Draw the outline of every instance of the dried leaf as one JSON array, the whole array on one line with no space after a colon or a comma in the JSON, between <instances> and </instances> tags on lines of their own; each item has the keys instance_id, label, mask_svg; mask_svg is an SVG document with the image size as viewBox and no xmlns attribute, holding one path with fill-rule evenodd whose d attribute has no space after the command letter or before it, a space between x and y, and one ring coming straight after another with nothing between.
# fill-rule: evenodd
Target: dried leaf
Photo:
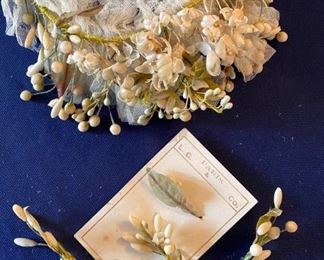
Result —
<instances>
[{"instance_id":1,"label":"dried leaf","mask_svg":"<svg viewBox=\"0 0 324 260\"><path fill-rule=\"evenodd\" d=\"M153 170L149 169L149 175L148 173L149 181L150 185L154 194L155 194L157 198L168 206L181 208L183 211L191 214L201 219L202 218L192 207L187 201L185 196L178 184L168 177Z\"/></svg>"}]
</instances>

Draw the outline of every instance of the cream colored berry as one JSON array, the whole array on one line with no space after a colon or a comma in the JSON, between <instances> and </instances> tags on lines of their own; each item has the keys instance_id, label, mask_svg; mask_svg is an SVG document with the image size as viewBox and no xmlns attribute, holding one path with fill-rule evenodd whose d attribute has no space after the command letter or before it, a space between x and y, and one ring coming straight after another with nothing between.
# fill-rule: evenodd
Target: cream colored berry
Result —
<instances>
[{"instance_id":1,"label":"cream colored berry","mask_svg":"<svg viewBox=\"0 0 324 260\"><path fill-rule=\"evenodd\" d=\"M250 252L252 256L259 256L262 252L263 250L261 246L257 244L252 244L250 248Z\"/></svg>"},{"instance_id":2,"label":"cream colored berry","mask_svg":"<svg viewBox=\"0 0 324 260\"><path fill-rule=\"evenodd\" d=\"M81 38L79 36L75 35L70 35L69 38L69 40L73 43L77 45L81 43Z\"/></svg>"},{"instance_id":3,"label":"cream colored berry","mask_svg":"<svg viewBox=\"0 0 324 260\"><path fill-rule=\"evenodd\" d=\"M191 120L192 116L191 112L190 111L186 111L180 114L180 120L184 122L187 122Z\"/></svg>"},{"instance_id":4,"label":"cream colored berry","mask_svg":"<svg viewBox=\"0 0 324 260\"><path fill-rule=\"evenodd\" d=\"M90 126L92 127L96 127L100 125L101 120L99 116L98 115L94 115L90 117L89 122Z\"/></svg>"},{"instance_id":5,"label":"cream colored berry","mask_svg":"<svg viewBox=\"0 0 324 260\"><path fill-rule=\"evenodd\" d=\"M43 45L45 49L46 50L50 50L52 46L52 40L48 31L44 31L42 41Z\"/></svg>"},{"instance_id":6,"label":"cream colored berry","mask_svg":"<svg viewBox=\"0 0 324 260\"><path fill-rule=\"evenodd\" d=\"M65 121L69 118L69 114L65 112L66 111L62 108L59 113L59 115L58 115L61 120Z\"/></svg>"},{"instance_id":7,"label":"cream colored berry","mask_svg":"<svg viewBox=\"0 0 324 260\"><path fill-rule=\"evenodd\" d=\"M43 77L44 76L40 73L38 73L31 76L31 83L34 85L42 85L44 80Z\"/></svg>"},{"instance_id":8,"label":"cream colored berry","mask_svg":"<svg viewBox=\"0 0 324 260\"><path fill-rule=\"evenodd\" d=\"M233 108L233 103L230 102L226 104L224 108L225 110L229 110Z\"/></svg>"},{"instance_id":9,"label":"cream colored berry","mask_svg":"<svg viewBox=\"0 0 324 260\"><path fill-rule=\"evenodd\" d=\"M76 105L75 107L74 103L71 102L67 103L64 107L64 111L68 114L70 115L74 113L76 109Z\"/></svg>"},{"instance_id":10,"label":"cream colored berry","mask_svg":"<svg viewBox=\"0 0 324 260\"><path fill-rule=\"evenodd\" d=\"M279 209L282 203L283 197L283 193L281 188L279 187L275 190L274 197L274 204L275 208L278 208Z\"/></svg>"},{"instance_id":11,"label":"cream colored berry","mask_svg":"<svg viewBox=\"0 0 324 260\"><path fill-rule=\"evenodd\" d=\"M260 237L261 236L265 234L271 229L272 225L273 224L269 221L267 222L265 222L260 225L257 229L257 233Z\"/></svg>"},{"instance_id":12,"label":"cream colored berry","mask_svg":"<svg viewBox=\"0 0 324 260\"><path fill-rule=\"evenodd\" d=\"M33 84L33 89L36 91L43 91L44 89L44 85L42 84L35 84L34 86Z\"/></svg>"},{"instance_id":13,"label":"cream colored berry","mask_svg":"<svg viewBox=\"0 0 324 260\"><path fill-rule=\"evenodd\" d=\"M80 123L81 122L85 120L86 118L86 114L82 112L82 113L77 114L75 118L74 118L76 122Z\"/></svg>"},{"instance_id":14,"label":"cream colored berry","mask_svg":"<svg viewBox=\"0 0 324 260\"><path fill-rule=\"evenodd\" d=\"M73 95L77 96L81 96L83 92L81 86L77 85L75 86L74 86L72 91Z\"/></svg>"},{"instance_id":15,"label":"cream colored berry","mask_svg":"<svg viewBox=\"0 0 324 260\"><path fill-rule=\"evenodd\" d=\"M66 41L62 41L59 46L59 49L62 53L67 54L71 53L73 49L73 47L71 43L72 42Z\"/></svg>"},{"instance_id":16,"label":"cream colored berry","mask_svg":"<svg viewBox=\"0 0 324 260\"><path fill-rule=\"evenodd\" d=\"M290 221L286 222L285 226L285 230L289 233L295 233L297 231L298 227L297 223L293 221Z\"/></svg>"},{"instance_id":17,"label":"cream colored berry","mask_svg":"<svg viewBox=\"0 0 324 260\"><path fill-rule=\"evenodd\" d=\"M24 43L24 47L26 48L30 48L32 45L34 41L36 34L36 30L35 26L32 26L30 30L28 32Z\"/></svg>"},{"instance_id":18,"label":"cream colored berry","mask_svg":"<svg viewBox=\"0 0 324 260\"><path fill-rule=\"evenodd\" d=\"M42 23L40 22L38 22L37 25L37 35L39 39L41 42L42 44L43 39L43 35L45 31L45 29Z\"/></svg>"},{"instance_id":19,"label":"cream colored berry","mask_svg":"<svg viewBox=\"0 0 324 260\"><path fill-rule=\"evenodd\" d=\"M83 98L82 104L81 104L84 109L88 108L91 104L92 103L90 99L89 98L85 98L84 100Z\"/></svg>"},{"instance_id":20,"label":"cream colored berry","mask_svg":"<svg viewBox=\"0 0 324 260\"><path fill-rule=\"evenodd\" d=\"M39 244L35 241L30 239L24 238L16 238L15 237L14 242L17 246L24 247L34 247L38 245Z\"/></svg>"},{"instance_id":21,"label":"cream colored berry","mask_svg":"<svg viewBox=\"0 0 324 260\"><path fill-rule=\"evenodd\" d=\"M78 125L78 129L80 132L84 132L88 131L89 127L89 123L86 121L81 121Z\"/></svg>"},{"instance_id":22,"label":"cream colored berry","mask_svg":"<svg viewBox=\"0 0 324 260\"><path fill-rule=\"evenodd\" d=\"M121 133L121 129L120 125L119 125L115 123L110 126L110 131L112 135L119 135Z\"/></svg>"},{"instance_id":23,"label":"cream colored berry","mask_svg":"<svg viewBox=\"0 0 324 260\"><path fill-rule=\"evenodd\" d=\"M26 214L21 206L17 204L14 204L12 208L13 212L15 213L18 218L25 222L26 222L27 219Z\"/></svg>"},{"instance_id":24,"label":"cream colored berry","mask_svg":"<svg viewBox=\"0 0 324 260\"><path fill-rule=\"evenodd\" d=\"M110 100L107 96L104 100L104 104L105 106L109 106L110 104Z\"/></svg>"},{"instance_id":25,"label":"cream colored berry","mask_svg":"<svg viewBox=\"0 0 324 260\"><path fill-rule=\"evenodd\" d=\"M276 40L277 38L278 42L286 42L288 39L288 34L286 32L282 31L280 32L276 35Z\"/></svg>"},{"instance_id":26,"label":"cream colored berry","mask_svg":"<svg viewBox=\"0 0 324 260\"><path fill-rule=\"evenodd\" d=\"M164 247L164 251L166 255L170 255L174 253L176 249L174 245L172 244L170 245L165 245Z\"/></svg>"},{"instance_id":27,"label":"cream colored berry","mask_svg":"<svg viewBox=\"0 0 324 260\"><path fill-rule=\"evenodd\" d=\"M81 32L81 27L78 25L71 25L67 30L68 33L71 34L77 34Z\"/></svg>"},{"instance_id":28,"label":"cream colored berry","mask_svg":"<svg viewBox=\"0 0 324 260\"><path fill-rule=\"evenodd\" d=\"M26 101L26 102L31 100L32 96L32 93L30 91L26 90L25 90L21 92L20 96L21 100Z\"/></svg>"},{"instance_id":29,"label":"cream colored berry","mask_svg":"<svg viewBox=\"0 0 324 260\"><path fill-rule=\"evenodd\" d=\"M230 96L226 95L221 99L220 104L221 106L225 107L228 102L229 104L230 99L231 100Z\"/></svg>"},{"instance_id":30,"label":"cream colored berry","mask_svg":"<svg viewBox=\"0 0 324 260\"><path fill-rule=\"evenodd\" d=\"M279 227L274 226L274 227L271 228L268 232L268 236L271 240L275 240L279 238L281 233L281 231Z\"/></svg>"},{"instance_id":31,"label":"cream colored berry","mask_svg":"<svg viewBox=\"0 0 324 260\"><path fill-rule=\"evenodd\" d=\"M52 63L51 68L52 71L57 74L61 73L63 70L63 64L61 62L57 61L56 61Z\"/></svg>"},{"instance_id":32,"label":"cream colored berry","mask_svg":"<svg viewBox=\"0 0 324 260\"><path fill-rule=\"evenodd\" d=\"M227 92L232 92L234 89L234 83L232 81L228 81L226 84L225 89Z\"/></svg>"},{"instance_id":33,"label":"cream colored berry","mask_svg":"<svg viewBox=\"0 0 324 260\"><path fill-rule=\"evenodd\" d=\"M26 25L31 25L33 23L34 19L33 15L29 13L25 13L24 15L23 13L22 20Z\"/></svg>"}]
</instances>

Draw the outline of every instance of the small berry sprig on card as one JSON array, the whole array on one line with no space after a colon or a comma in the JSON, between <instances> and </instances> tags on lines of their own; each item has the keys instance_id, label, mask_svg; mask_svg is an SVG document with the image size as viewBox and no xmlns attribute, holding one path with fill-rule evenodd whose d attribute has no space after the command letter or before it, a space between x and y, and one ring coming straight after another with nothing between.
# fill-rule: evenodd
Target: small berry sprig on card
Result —
<instances>
[{"instance_id":1,"label":"small berry sprig on card","mask_svg":"<svg viewBox=\"0 0 324 260\"><path fill-rule=\"evenodd\" d=\"M27 207L23 208L15 203L12 208L17 217L21 220L26 223L29 228L37 235L42 238L44 242L37 242L33 240L25 238L17 238L13 241L17 246L24 247L35 247L39 246L43 247L47 247L59 255L61 260L75 260L74 256L63 247L56 239L52 233L47 231L43 231L39 223L34 216L30 214Z\"/></svg>"},{"instance_id":2,"label":"small berry sprig on card","mask_svg":"<svg viewBox=\"0 0 324 260\"><path fill-rule=\"evenodd\" d=\"M263 260L269 258L271 254L271 250L263 250L263 246L272 241L278 239L283 232L294 233L298 230L298 226L295 221L290 221L286 222L284 229L279 229L281 228L274 226L276 219L284 212L280 208L282 203L283 195L281 188L277 188L274 194L274 208L270 208L268 212L260 217L257 223L256 228L256 235L255 239L252 244L248 253L244 256L243 260L251 260L249 259L258 260Z\"/></svg>"},{"instance_id":3,"label":"small berry sprig on card","mask_svg":"<svg viewBox=\"0 0 324 260\"><path fill-rule=\"evenodd\" d=\"M155 214L153 221L153 228L151 228L145 220L141 220L135 216L129 216L129 220L133 226L137 229L137 233L134 235L128 233L123 236L123 239L129 242L131 247L135 250L139 252L143 252L154 253L164 256L166 260L181 260L185 258L183 258L181 250L176 248L175 244L171 243L172 228L171 224L166 224L163 229L162 220L160 214Z\"/></svg>"}]
</instances>

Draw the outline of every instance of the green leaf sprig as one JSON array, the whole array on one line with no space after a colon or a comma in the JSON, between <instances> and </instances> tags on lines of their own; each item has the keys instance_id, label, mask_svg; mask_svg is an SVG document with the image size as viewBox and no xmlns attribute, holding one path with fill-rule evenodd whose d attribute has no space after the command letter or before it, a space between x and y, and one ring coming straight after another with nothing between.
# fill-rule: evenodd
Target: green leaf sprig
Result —
<instances>
[{"instance_id":1,"label":"green leaf sprig","mask_svg":"<svg viewBox=\"0 0 324 260\"><path fill-rule=\"evenodd\" d=\"M148 175L150 187L157 198L162 202L171 207L175 207L179 208L185 212L189 213L200 219L204 218L199 214L197 213L190 203L188 203L185 195L178 184L170 178L151 169L146 169L149 171Z\"/></svg>"}]
</instances>

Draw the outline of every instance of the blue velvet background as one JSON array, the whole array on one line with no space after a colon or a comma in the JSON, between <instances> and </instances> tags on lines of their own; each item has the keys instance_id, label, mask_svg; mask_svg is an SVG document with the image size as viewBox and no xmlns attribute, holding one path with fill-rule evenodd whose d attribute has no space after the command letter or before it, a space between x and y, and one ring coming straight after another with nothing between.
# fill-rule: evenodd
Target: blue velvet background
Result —
<instances>
[{"instance_id":1,"label":"blue velvet background","mask_svg":"<svg viewBox=\"0 0 324 260\"><path fill-rule=\"evenodd\" d=\"M31 206L31 211L36 214L44 225L49 229L80 259L92 259L73 237L74 233L108 201L149 160L183 127L187 127L234 175L259 200L259 204L204 255L203 259L238 259L244 254L253 238L255 223L259 215L266 211L272 202L272 193L278 185L284 189L284 214L280 221L295 219L301 227L296 235L284 234L281 239L270 246L273 251L273 259L323 259L323 206L324 184L323 178L324 162L324 141L323 12L324 4L320 0L308 1L278 1L274 2L282 14L281 25L289 34L289 41L284 45L273 43L278 52L265 67L264 72L251 82L244 84L240 80L233 96L236 108L220 116L211 112L197 112L190 123L186 124L176 121L164 121L154 120L148 127L132 127L124 124L122 134L117 138L108 133L109 123L104 124L98 129L85 134L79 133L74 122L64 123L58 120L51 120L49 116L50 109L46 106L49 97L28 103L19 100L20 90L30 87L25 75L26 67L37 59L35 54L17 46L15 39L4 35L4 18L0 19L0 128L0 259L57 259L56 255L45 249L26 249L15 247L11 240L20 236L34 237L32 233L12 214L11 207L14 203Z\"/></svg>"}]
</instances>

